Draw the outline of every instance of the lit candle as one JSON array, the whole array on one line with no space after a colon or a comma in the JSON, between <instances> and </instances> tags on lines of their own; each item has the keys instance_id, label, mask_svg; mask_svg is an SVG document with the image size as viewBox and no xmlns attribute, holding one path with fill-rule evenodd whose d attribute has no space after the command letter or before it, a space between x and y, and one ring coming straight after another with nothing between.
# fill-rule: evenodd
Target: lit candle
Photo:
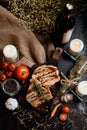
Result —
<instances>
[{"instance_id":1,"label":"lit candle","mask_svg":"<svg viewBox=\"0 0 87 130\"><path fill-rule=\"evenodd\" d=\"M83 50L84 46L83 42L79 39L74 39L70 42L69 51L72 55L77 55Z\"/></svg>"},{"instance_id":2,"label":"lit candle","mask_svg":"<svg viewBox=\"0 0 87 130\"><path fill-rule=\"evenodd\" d=\"M3 53L5 60L6 60L10 62L16 62L16 61L18 57L18 55L16 47L12 45L8 45L3 48Z\"/></svg>"},{"instance_id":3,"label":"lit candle","mask_svg":"<svg viewBox=\"0 0 87 130\"><path fill-rule=\"evenodd\" d=\"M87 81L81 81L78 85L76 89L77 94L81 96L83 96L87 95Z\"/></svg>"}]
</instances>

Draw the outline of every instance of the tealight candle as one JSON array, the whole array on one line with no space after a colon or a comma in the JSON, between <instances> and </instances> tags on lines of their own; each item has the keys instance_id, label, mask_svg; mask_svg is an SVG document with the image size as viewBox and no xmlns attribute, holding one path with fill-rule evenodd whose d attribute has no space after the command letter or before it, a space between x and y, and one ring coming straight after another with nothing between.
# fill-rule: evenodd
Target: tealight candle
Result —
<instances>
[{"instance_id":1,"label":"tealight candle","mask_svg":"<svg viewBox=\"0 0 87 130\"><path fill-rule=\"evenodd\" d=\"M84 46L83 42L79 39L73 39L70 43L69 50L70 54L75 55L77 55L83 50Z\"/></svg>"},{"instance_id":2,"label":"tealight candle","mask_svg":"<svg viewBox=\"0 0 87 130\"><path fill-rule=\"evenodd\" d=\"M81 81L78 85L76 89L77 94L81 96L83 96L87 95L87 81Z\"/></svg>"},{"instance_id":3,"label":"tealight candle","mask_svg":"<svg viewBox=\"0 0 87 130\"><path fill-rule=\"evenodd\" d=\"M13 45L6 45L3 49L3 53L5 60L9 61L10 62L16 62L16 61L18 57L18 53L16 47Z\"/></svg>"}]
</instances>

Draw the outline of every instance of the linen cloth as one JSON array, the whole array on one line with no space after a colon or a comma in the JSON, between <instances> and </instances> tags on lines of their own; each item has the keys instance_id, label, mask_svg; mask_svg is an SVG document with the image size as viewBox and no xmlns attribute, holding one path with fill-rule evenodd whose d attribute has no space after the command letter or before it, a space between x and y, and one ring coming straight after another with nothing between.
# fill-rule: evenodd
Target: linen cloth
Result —
<instances>
[{"instance_id":1,"label":"linen cloth","mask_svg":"<svg viewBox=\"0 0 87 130\"><path fill-rule=\"evenodd\" d=\"M54 49L54 47L52 43L51 42L47 45L48 44L43 42L43 46L41 43L35 35L30 29L27 29L27 28L22 21L21 21L16 17L9 11L5 8L1 6L0 7L0 61L2 61L3 53L2 51L5 46L9 44L12 44L17 47L17 48L19 52L19 56L20 56L19 60L16 64L18 65L23 64L28 65L26 66L31 67L35 64L41 64L45 63L47 59L46 59L48 55L49 58L51 53Z\"/></svg>"}]
</instances>

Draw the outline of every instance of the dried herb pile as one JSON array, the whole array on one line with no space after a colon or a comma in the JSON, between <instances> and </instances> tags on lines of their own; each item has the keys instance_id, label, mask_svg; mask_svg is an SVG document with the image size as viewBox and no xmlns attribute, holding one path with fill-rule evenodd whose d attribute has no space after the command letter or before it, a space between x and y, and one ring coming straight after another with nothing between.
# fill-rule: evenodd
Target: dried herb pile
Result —
<instances>
[{"instance_id":1,"label":"dried herb pile","mask_svg":"<svg viewBox=\"0 0 87 130\"><path fill-rule=\"evenodd\" d=\"M70 0L72 1L66 0L8 0L10 1L9 4L9 8L12 13L19 18L24 21L24 22L27 26L29 28L33 31L36 31L44 34L48 34L51 33L52 30L55 24L55 20L57 16L62 10L65 3L70 2L77 4L77 9L79 4L79 7L81 2L81 6L82 5L81 1L85 1L83 0L78 0L78 2L75 0ZM84 4L85 6L85 3ZM80 9L81 11L81 8Z\"/></svg>"}]
</instances>

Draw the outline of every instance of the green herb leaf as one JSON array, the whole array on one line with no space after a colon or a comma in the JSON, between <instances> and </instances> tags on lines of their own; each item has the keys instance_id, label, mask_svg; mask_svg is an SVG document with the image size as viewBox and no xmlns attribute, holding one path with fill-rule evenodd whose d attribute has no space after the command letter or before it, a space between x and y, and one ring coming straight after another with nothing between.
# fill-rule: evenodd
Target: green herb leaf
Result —
<instances>
[{"instance_id":1,"label":"green herb leaf","mask_svg":"<svg viewBox=\"0 0 87 130\"><path fill-rule=\"evenodd\" d=\"M39 95L41 95L42 97L43 93L42 85L36 82L35 82L34 86Z\"/></svg>"},{"instance_id":2,"label":"green herb leaf","mask_svg":"<svg viewBox=\"0 0 87 130\"><path fill-rule=\"evenodd\" d=\"M43 97L43 100L48 101L49 101L49 98L45 97Z\"/></svg>"}]
</instances>

